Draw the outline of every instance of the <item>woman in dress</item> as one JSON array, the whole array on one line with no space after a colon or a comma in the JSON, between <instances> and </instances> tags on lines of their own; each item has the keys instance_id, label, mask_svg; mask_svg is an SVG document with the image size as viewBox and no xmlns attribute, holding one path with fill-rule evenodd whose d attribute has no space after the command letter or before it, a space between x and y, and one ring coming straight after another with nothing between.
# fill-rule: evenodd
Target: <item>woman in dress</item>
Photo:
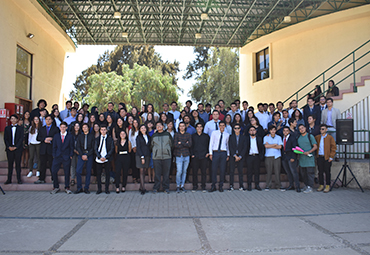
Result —
<instances>
[{"instance_id":1,"label":"woman in dress","mask_svg":"<svg viewBox=\"0 0 370 255\"><path fill-rule=\"evenodd\" d=\"M119 188L121 177L121 172L122 174L122 186L121 191L124 192L126 191L126 188L128 172L130 165L130 160L131 144L127 137L127 133L123 130L120 130L118 139L116 144L115 147L116 155L117 153L115 164L116 168L115 169L115 179L116 193L120 193L120 188Z\"/></svg>"},{"instance_id":2,"label":"woman in dress","mask_svg":"<svg viewBox=\"0 0 370 255\"><path fill-rule=\"evenodd\" d=\"M24 129L24 133L23 148L22 157L23 167L25 168L28 166L29 162L29 156L28 139L29 131L31 124L30 116L30 112L29 111L25 111L23 115L23 123L22 125ZM39 161L36 162L39 163Z\"/></svg>"}]
</instances>

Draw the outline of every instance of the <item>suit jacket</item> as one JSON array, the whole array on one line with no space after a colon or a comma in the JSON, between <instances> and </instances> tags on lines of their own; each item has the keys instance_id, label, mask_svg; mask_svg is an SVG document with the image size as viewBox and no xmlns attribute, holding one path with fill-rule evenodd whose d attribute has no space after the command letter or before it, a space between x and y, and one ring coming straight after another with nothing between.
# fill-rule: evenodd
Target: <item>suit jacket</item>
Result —
<instances>
[{"instance_id":1,"label":"suit jacket","mask_svg":"<svg viewBox=\"0 0 370 255\"><path fill-rule=\"evenodd\" d=\"M166 114L168 119L170 119L174 120L174 115L172 113L168 112ZM160 115L165 112L161 112L161 113L158 114Z\"/></svg>"},{"instance_id":2,"label":"suit jacket","mask_svg":"<svg viewBox=\"0 0 370 255\"><path fill-rule=\"evenodd\" d=\"M336 152L337 147L334 139L331 135L327 135L324 139L324 156L325 160L329 160L329 158L330 158L334 159ZM319 157L319 151L321 139L321 134L316 136L315 137L318 147L317 151L316 156Z\"/></svg>"},{"instance_id":3,"label":"suit jacket","mask_svg":"<svg viewBox=\"0 0 370 255\"><path fill-rule=\"evenodd\" d=\"M114 143L113 138L108 136L108 133L106 139L105 143L107 154L105 157L109 162L110 160L114 152ZM100 147L101 136L100 136L95 139L95 141L94 150L97 157L98 158L100 159L101 157L101 155L99 151L98 151Z\"/></svg>"},{"instance_id":4,"label":"suit jacket","mask_svg":"<svg viewBox=\"0 0 370 255\"><path fill-rule=\"evenodd\" d=\"M51 125L48 136L46 126L41 127L39 131L36 139L41 142L40 147L40 155L46 155L44 154L52 155L53 149L53 141L49 144L45 143L45 138L50 137L54 138L55 134L59 133L59 128L54 125Z\"/></svg>"},{"instance_id":5,"label":"suit jacket","mask_svg":"<svg viewBox=\"0 0 370 255\"><path fill-rule=\"evenodd\" d=\"M332 110L332 119L333 127L336 128L336 119L341 119L340 110L336 108L333 107ZM327 108L322 111L321 120L321 124L326 124L327 120L328 108Z\"/></svg>"},{"instance_id":6,"label":"suit jacket","mask_svg":"<svg viewBox=\"0 0 370 255\"><path fill-rule=\"evenodd\" d=\"M14 145L16 148L16 150L23 150L24 131L24 129L22 126L18 125L16 125L16 129L14 141ZM4 138L5 150L10 152L9 147L13 146L12 145L12 126L7 126L4 131Z\"/></svg>"},{"instance_id":7,"label":"suit jacket","mask_svg":"<svg viewBox=\"0 0 370 255\"><path fill-rule=\"evenodd\" d=\"M315 105L314 106L312 112L310 110L308 105L306 105L303 109L303 115L305 123L305 126L308 126L308 120L307 120L309 115L315 115L316 121L315 120L315 125L319 126L321 121L321 110L319 106Z\"/></svg>"},{"instance_id":8,"label":"suit jacket","mask_svg":"<svg viewBox=\"0 0 370 255\"><path fill-rule=\"evenodd\" d=\"M257 147L259 152L258 156L259 155L260 160L263 160L264 158L265 152L265 148L263 144L263 140L262 137L256 136L257 140ZM249 155L250 147L250 135L246 136L246 157L250 156Z\"/></svg>"},{"instance_id":9,"label":"suit jacket","mask_svg":"<svg viewBox=\"0 0 370 255\"><path fill-rule=\"evenodd\" d=\"M136 155L140 157L145 156L149 156L151 155L150 146L151 140L149 135L147 135L148 139L148 143L146 143L144 137L140 135L139 134L136 138Z\"/></svg>"},{"instance_id":10,"label":"suit jacket","mask_svg":"<svg viewBox=\"0 0 370 255\"><path fill-rule=\"evenodd\" d=\"M241 134L239 136L239 143L237 144L236 136L237 135L233 134L229 137L229 146L230 156L232 157L235 155L241 156L243 158L245 157L247 146L246 148L246 143L247 137ZM238 153L235 152L238 151Z\"/></svg>"},{"instance_id":11,"label":"suit jacket","mask_svg":"<svg viewBox=\"0 0 370 255\"><path fill-rule=\"evenodd\" d=\"M94 149L95 137L93 133L89 133L87 136L87 151L84 150L85 136L85 134L82 134L78 135L77 140L76 149L81 157L83 155L89 156L93 155L94 151Z\"/></svg>"},{"instance_id":12,"label":"suit jacket","mask_svg":"<svg viewBox=\"0 0 370 255\"><path fill-rule=\"evenodd\" d=\"M297 159L297 155L291 150L297 146L297 140L295 136L293 135L289 135L289 137L287 141L286 142L286 147L282 146L281 153L282 151L282 159L284 160L288 160L292 159L296 160ZM282 137L282 141L284 141L284 137Z\"/></svg>"},{"instance_id":13,"label":"suit jacket","mask_svg":"<svg viewBox=\"0 0 370 255\"><path fill-rule=\"evenodd\" d=\"M72 135L67 133L67 134L64 139L64 142L62 142L62 138L60 132L57 132L59 133L55 134L52 142L53 146L53 157L56 158L61 158L65 161L70 160L70 159L73 155L74 151L74 140Z\"/></svg>"}]
</instances>

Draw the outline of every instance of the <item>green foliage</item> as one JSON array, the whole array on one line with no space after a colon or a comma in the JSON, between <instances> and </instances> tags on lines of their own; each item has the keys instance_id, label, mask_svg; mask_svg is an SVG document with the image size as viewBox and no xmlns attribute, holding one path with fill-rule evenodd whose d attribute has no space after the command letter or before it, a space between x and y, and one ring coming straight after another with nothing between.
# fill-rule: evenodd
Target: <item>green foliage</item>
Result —
<instances>
[{"instance_id":1,"label":"green foliage","mask_svg":"<svg viewBox=\"0 0 370 255\"><path fill-rule=\"evenodd\" d=\"M203 65L205 67L202 73L196 77L196 82L189 91L189 95L197 102L216 104L219 99L223 99L226 105L230 105L235 99L239 98L239 54L237 49L225 48L212 48L209 56Z\"/></svg>"},{"instance_id":2,"label":"green foliage","mask_svg":"<svg viewBox=\"0 0 370 255\"><path fill-rule=\"evenodd\" d=\"M97 106L100 111L104 111L108 102L112 101L116 105L120 102L125 102L128 107L135 106L139 108L141 107L141 99L147 103L152 103L155 109L161 109L163 102L178 101L177 87L172 82L172 78L168 75L162 75L161 71L152 69L146 66L141 66L137 64L134 64L131 70L129 65L121 65L120 70L121 76L114 71L108 73L104 72L92 75L87 79L90 83L90 91L88 95L85 99L91 106Z\"/></svg>"},{"instance_id":3,"label":"green foliage","mask_svg":"<svg viewBox=\"0 0 370 255\"><path fill-rule=\"evenodd\" d=\"M156 53L153 46L127 46L119 45L112 52L107 51L99 57L96 64L91 66L83 71L77 78L74 84L74 89L70 93L70 98L77 101L84 103L88 95L91 84L88 78L95 74L115 72L119 75L123 75L123 66L128 65L130 69L133 69L135 65L145 66L152 69L160 71L164 75L168 75L171 79L171 83L177 87L177 81L176 76L179 71L179 64L177 61L173 62L163 62L159 54Z\"/></svg>"}]
</instances>

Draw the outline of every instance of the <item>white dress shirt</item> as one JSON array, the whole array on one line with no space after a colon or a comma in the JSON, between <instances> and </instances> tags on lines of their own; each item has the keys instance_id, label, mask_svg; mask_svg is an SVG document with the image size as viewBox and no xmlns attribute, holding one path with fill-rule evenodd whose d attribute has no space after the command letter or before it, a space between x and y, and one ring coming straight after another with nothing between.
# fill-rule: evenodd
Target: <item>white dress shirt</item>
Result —
<instances>
[{"instance_id":1,"label":"white dress shirt","mask_svg":"<svg viewBox=\"0 0 370 255\"><path fill-rule=\"evenodd\" d=\"M268 114L266 113L262 113L258 112L254 115L258 118L260 125L264 128L262 129L267 129L268 127L269 120L270 118Z\"/></svg>"},{"instance_id":2,"label":"white dress shirt","mask_svg":"<svg viewBox=\"0 0 370 255\"><path fill-rule=\"evenodd\" d=\"M213 119L209 121L205 124L204 131L204 133L209 134L207 135L211 136L212 132L216 130L216 124L214 123L216 123ZM219 129L219 124L220 120L217 120L217 126Z\"/></svg>"},{"instance_id":3,"label":"white dress shirt","mask_svg":"<svg viewBox=\"0 0 370 255\"><path fill-rule=\"evenodd\" d=\"M17 125L13 125L11 131L12 129L12 145L15 145L15 139L16 129Z\"/></svg>"},{"instance_id":4,"label":"white dress shirt","mask_svg":"<svg viewBox=\"0 0 370 255\"><path fill-rule=\"evenodd\" d=\"M255 138L250 137L250 148L249 155L255 154L259 154L257 143L257 138L255 135Z\"/></svg>"},{"instance_id":5,"label":"white dress shirt","mask_svg":"<svg viewBox=\"0 0 370 255\"><path fill-rule=\"evenodd\" d=\"M107 154L106 145L107 135L105 136L101 136L99 146L98 150L99 149L100 149L101 146L101 150L100 152L101 158L105 158ZM96 160L97 163L104 163L108 161L107 158L105 161L101 161L100 158L97 157ZM103 139L104 138L106 139Z\"/></svg>"},{"instance_id":6,"label":"white dress shirt","mask_svg":"<svg viewBox=\"0 0 370 255\"><path fill-rule=\"evenodd\" d=\"M210 139L209 148L209 154L212 155L213 153L213 151L217 151L218 149L221 136L221 134L220 130L214 130L216 131L212 132ZM229 156L229 146L228 148L229 141L229 137L230 135L224 130L221 143L221 151L225 151L227 152L227 156Z\"/></svg>"}]
</instances>

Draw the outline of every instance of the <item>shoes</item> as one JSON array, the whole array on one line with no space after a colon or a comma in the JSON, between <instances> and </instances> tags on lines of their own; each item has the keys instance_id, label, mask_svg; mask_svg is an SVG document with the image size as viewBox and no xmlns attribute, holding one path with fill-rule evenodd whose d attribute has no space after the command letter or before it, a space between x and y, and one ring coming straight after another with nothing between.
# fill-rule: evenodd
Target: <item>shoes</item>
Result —
<instances>
[{"instance_id":1,"label":"shoes","mask_svg":"<svg viewBox=\"0 0 370 255\"><path fill-rule=\"evenodd\" d=\"M36 173L36 177L39 177L40 175L40 171L37 171Z\"/></svg>"},{"instance_id":2,"label":"shoes","mask_svg":"<svg viewBox=\"0 0 370 255\"><path fill-rule=\"evenodd\" d=\"M286 189L287 190L295 190L295 187L293 185L289 185Z\"/></svg>"},{"instance_id":3,"label":"shoes","mask_svg":"<svg viewBox=\"0 0 370 255\"><path fill-rule=\"evenodd\" d=\"M187 193L186 189L183 187L179 189L183 192L181 193Z\"/></svg>"},{"instance_id":4,"label":"shoes","mask_svg":"<svg viewBox=\"0 0 370 255\"><path fill-rule=\"evenodd\" d=\"M193 186L192 192L196 192L196 191L198 187L197 186Z\"/></svg>"},{"instance_id":5,"label":"shoes","mask_svg":"<svg viewBox=\"0 0 370 255\"><path fill-rule=\"evenodd\" d=\"M300 187L297 187L296 190L297 193L300 193L301 191Z\"/></svg>"},{"instance_id":6,"label":"shoes","mask_svg":"<svg viewBox=\"0 0 370 255\"><path fill-rule=\"evenodd\" d=\"M11 181L7 180L4 184L4 185L11 184Z\"/></svg>"},{"instance_id":7,"label":"shoes","mask_svg":"<svg viewBox=\"0 0 370 255\"><path fill-rule=\"evenodd\" d=\"M203 188L202 191L204 193L208 192L207 191L206 188Z\"/></svg>"},{"instance_id":8,"label":"shoes","mask_svg":"<svg viewBox=\"0 0 370 255\"><path fill-rule=\"evenodd\" d=\"M123 194L126 190L125 187L122 187L121 191Z\"/></svg>"},{"instance_id":9,"label":"shoes","mask_svg":"<svg viewBox=\"0 0 370 255\"><path fill-rule=\"evenodd\" d=\"M328 185L326 185L324 191L324 193L328 193L330 190L330 186Z\"/></svg>"},{"instance_id":10,"label":"shoes","mask_svg":"<svg viewBox=\"0 0 370 255\"><path fill-rule=\"evenodd\" d=\"M72 194L72 191L68 189L65 189L65 193L70 194Z\"/></svg>"},{"instance_id":11,"label":"shoes","mask_svg":"<svg viewBox=\"0 0 370 255\"><path fill-rule=\"evenodd\" d=\"M29 171L28 175L27 173L27 178L33 177L31 176L33 175L32 171Z\"/></svg>"},{"instance_id":12,"label":"shoes","mask_svg":"<svg viewBox=\"0 0 370 255\"><path fill-rule=\"evenodd\" d=\"M217 191L215 187L212 187L209 191L209 192L213 192Z\"/></svg>"},{"instance_id":13,"label":"shoes","mask_svg":"<svg viewBox=\"0 0 370 255\"><path fill-rule=\"evenodd\" d=\"M70 186L74 186L75 184L75 180L71 180L70 185Z\"/></svg>"},{"instance_id":14,"label":"shoes","mask_svg":"<svg viewBox=\"0 0 370 255\"><path fill-rule=\"evenodd\" d=\"M118 193L116 194L120 193L120 189L118 188L117 187L115 192Z\"/></svg>"},{"instance_id":15,"label":"shoes","mask_svg":"<svg viewBox=\"0 0 370 255\"><path fill-rule=\"evenodd\" d=\"M141 190L140 193L141 195L145 195L146 191L145 189Z\"/></svg>"},{"instance_id":16,"label":"shoes","mask_svg":"<svg viewBox=\"0 0 370 255\"><path fill-rule=\"evenodd\" d=\"M59 188L55 188L49 193L51 194L55 194L59 192L61 190Z\"/></svg>"},{"instance_id":17,"label":"shoes","mask_svg":"<svg viewBox=\"0 0 370 255\"><path fill-rule=\"evenodd\" d=\"M19 184L22 184L22 181L20 180L19 179L17 183Z\"/></svg>"},{"instance_id":18,"label":"shoes","mask_svg":"<svg viewBox=\"0 0 370 255\"><path fill-rule=\"evenodd\" d=\"M177 186L176 193L180 193L180 187L178 187Z\"/></svg>"},{"instance_id":19,"label":"shoes","mask_svg":"<svg viewBox=\"0 0 370 255\"><path fill-rule=\"evenodd\" d=\"M316 176L314 179L314 183L316 184L320 183L318 181L318 178Z\"/></svg>"},{"instance_id":20,"label":"shoes","mask_svg":"<svg viewBox=\"0 0 370 255\"><path fill-rule=\"evenodd\" d=\"M239 191L244 191L244 187L242 185L239 189Z\"/></svg>"},{"instance_id":21,"label":"shoes","mask_svg":"<svg viewBox=\"0 0 370 255\"><path fill-rule=\"evenodd\" d=\"M166 194L170 194L170 193L169 189L165 189L164 192Z\"/></svg>"},{"instance_id":22,"label":"shoes","mask_svg":"<svg viewBox=\"0 0 370 255\"><path fill-rule=\"evenodd\" d=\"M263 190L267 191L271 190L267 187Z\"/></svg>"},{"instance_id":23,"label":"shoes","mask_svg":"<svg viewBox=\"0 0 370 255\"><path fill-rule=\"evenodd\" d=\"M287 190L285 188L281 187L277 190L283 191L281 192L285 192Z\"/></svg>"},{"instance_id":24,"label":"shoes","mask_svg":"<svg viewBox=\"0 0 370 255\"><path fill-rule=\"evenodd\" d=\"M258 185L256 185L255 189L259 191L262 191L261 187Z\"/></svg>"},{"instance_id":25,"label":"shoes","mask_svg":"<svg viewBox=\"0 0 370 255\"><path fill-rule=\"evenodd\" d=\"M224 191L223 187L219 187L219 192L224 192Z\"/></svg>"},{"instance_id":26,"label":"shoes","mask_svg":"<svg viewBox=\"0 0 370 255\"><path fill-rule=\"evenodd\" d=\"M106 194L110 194L110 191L108 190L105 191Z\"/></svg>"},{"instance_id":27,"label":"shoes","mask_svg":"<svg viewBox=\"0 0 370 255\"><path fill-rule=\"evenodd\" d=\"M306 186L308 187L303 191L305 194L312 193L313 192L311 187L310 186Z\"/></svg>"},{"instance_id":28,"label":"shoes","mask_svg":"<svg viewBox=\"0 0 370 255\"><path fill-rule=\"evenodd\" d=\"M84 192L86 194L90 194L90 191L87 189L85 189Z\"/></svg>"},{"instance_id":29,"label":"shoes","mask_svg":"<svg viewBox=\"0 0 370 255\"><path fill-rule=\"evenodd\" d=\"M234 191L234 189L232 185L231 184L228 190L229 192Z\"/></svg>"},{"instance_id":30,"label":"shoes","mask_svg":"<svg viewBox=\"0 0 370 255\"><path fill-rule=\"evenodd\" d=\"M100 190L96 191L96 193L97 195L103 193L101 192L103 191Z\"/></svg>"},{"instance_id":31,"label":"shoes","mask_svg":"<svg viewBox=\"0 0 370 255\"><path fill-rule=\"evenodd\" d=\"M45 182L45 181L38 179L40 180L35 181L34 184L44 184Z\"/></svg>"},{"instance_id":32,"label":"shoes","mask_svg":"<svg viewBox=\"0 0 370 255\"><path fill-rule=\"evenodd\" d=\"M153 194L157 194L159 192L157 190L153 190L152 192Z\"/></svg>"},{"instance_id":33,"label":"shoes","mask_svg":"<svg viewBox=\"0 0 370 255\"><path fill-rule=\"evenodd\" d=\"M252 185L248 185L247 189L248 191L252 191ZM259 188L260 190L262 189L258 186L256 186L256 190L257 189Z\"/></svg>"},{"instance_id":34,"label":"shoes","mask_svg":"<svg viewBox=\"0 0 370 255\"><path fill-rule=\"evenodd\" d=\"M316 190L319 192L323 191L324 189L324 185L320 185L318 189Z\"/></svg>"},{"instance_id":35,"label":"shoes","mask_svg":"<svg viewBox=\"0 0 370 255\"><path fill-rule=\"evenodd\" d=\"M74 194L77 194L85 192L83 190L83 189L79 189L75 191Z\"/></svg>"}]
</instances>

